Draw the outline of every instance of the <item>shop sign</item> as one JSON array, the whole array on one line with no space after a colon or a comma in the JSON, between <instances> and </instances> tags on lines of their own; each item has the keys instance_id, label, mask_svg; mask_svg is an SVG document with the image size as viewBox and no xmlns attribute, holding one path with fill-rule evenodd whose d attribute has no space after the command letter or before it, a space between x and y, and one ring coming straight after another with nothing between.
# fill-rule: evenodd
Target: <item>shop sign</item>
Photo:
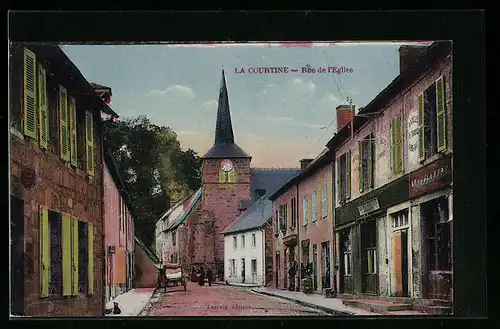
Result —
<instances>
[{"instance_id":1,"label":"shop sign","mask_svg":"<svg viewBox=\"0 0 500 329\"><path fill-rule=\"evenodd\" d=\"M362 216L366 214L380 209L380 205L377 197L357 206L359 207L358 208L360 216Z\"/></svg>"},{"instance_id":2,"label":"shop sign","mask_svg":"<svg viewBox=\"0 0 500 329\"><path fill-rule=\"evenodd\" d=\"M438 160L435 162L415 172L410 174L410 184L409 191L410 197L416 197L433 191L450 183L451 181L451 158L448 156Z\"/></svg>"}]
</instances>

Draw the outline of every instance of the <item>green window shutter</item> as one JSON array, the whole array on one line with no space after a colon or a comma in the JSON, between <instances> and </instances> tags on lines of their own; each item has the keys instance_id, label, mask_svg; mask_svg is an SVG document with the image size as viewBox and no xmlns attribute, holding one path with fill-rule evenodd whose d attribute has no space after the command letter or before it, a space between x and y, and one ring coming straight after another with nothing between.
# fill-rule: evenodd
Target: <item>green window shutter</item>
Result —
<instances>
[{"instance_id":1,"label":"green window shutter","mask_svg":"<svg viewBox=\"0 0 500 329\"><path fill-rule=\"evenodd\" d=\"M337 174L337 191L339 203L342 199L342 187L341 172L341 168L340 164L341 162L339 157L336 162Z\"/></svg>"},{"instance_id":2,"label":"green window shutter","mask_svg":"<svg viewBox=\"0 0 500 329\"><path fill-rule=\"evenodd\" d=\"M48 297L49 289L50 267L50 238L48 218L48 209L40 205L40 271L40 284L41 289L40 294L41 297Z\"/></svg>"},{"instance_id":3,"label":"green window shutter","mask_svg":"<svg viewBox=\"0 0 500 329\"><path fill-rule=\"evenodd\" d=\"M367 184L369 188L373 188L373 182L374 158L373 149L374 143L374 139L372 135L370 135L368 140L366 144L366 147L368 147L368 159L367 164L368 176L368 180Z\"/></svg>"},{"instance_id":4,"label":"green window shutter","mask_svg":"<svg viewBox=\"0 0 500 329\"><path fill-rule=\"evenodd\" d=\"M362 192L363 192L363 141L359 141L358 144L359 155L358 172L359 191Z\"/></svg>"},{"instance_id":5,"label":"green window shutter","mask_svg":"<svg viewBox=\"0 0 500 329\"><path fill-rule=\"evenodd\" d=\"M228 177L228 181L232 183L235 183L235 172L233 169L231 172L227 173Z\"/></svg>"},{"instance_id":6,"label":"green window shutter","mask_svg":"<svg viewBox=\"0 0 500 329\"><path fill-rule=\"evenodd\" d=\"M88 226L88 281L88 294L93 296L94 292L94 239L93 224L89 223Z\"/></svg>"},{"instance_id":7,"label":"green window shutter","mask_svg":"<svg viewBox=\"0 0 500 329\"><path fill-rule=\"evenodd\" d=\"M219 183L225 183L226 181L226 176L227 176L226 172L225 172L221 169L219 169Z\"/></svg>"},{"instance_id":8,"label":"green window shutter","mask_svg":"<svg viewBox=\"0 0 500 329\"><path fill-rule=\"evenodd\" d=\"M350 199L351 195L351 152L349 149L346 154L347 172L347 199Z\"/></svg>"},{"instance_id":9,"label":"green window shutter","mask_svg":"<svg viewBox=\"0 0 500 329\"><path fill-rule=\"evenodd\" d=\"M37 140L37 102L36 79L36 57L34 53L25 48L24 51L24 134L36 140Z\"/></svg>"},{"instance_id":10,"label":"green window shutter","mask_svg":"<svg viewBox=\"0 0 500 329\"><path fill-rule=\"evenodd\" d=\"M69 122L70 144L70 151L71 165L75 167L77 166L77 139L76 116L76 103L74 98L73 97L69 97Z\"/></svg>"},{"instance_id":11,"label":"green window shutter","mask_svg":"<svg viewBox=\"0 0 500 329\"><path fill-rule=\"evenodd\" d=\"M94 151L95 153L94 144L94 137L93 139L94 134L93 130L94 126L93 117L92 113L90 111L86 111L86 141L87 167L87 171L88 175L93 177L94 175L94 171L95 167L94 162Z\"/></svg>"},{"instance_id":12,"label":"green window shutter","mask_svg":"<svg viewBox=\"0 0 500 329\"><path fill-rule=\"evenodd\" d=\"M419 125L420 129L419 138L419 161L423 161L425 158L425 110L424 97L423 93L422 93L418 95L418 105Z\"/></svg>"},{"instance_id":13,"label":"green window shutter","mask_svg":"<svg viewBox=\"0 0 500 329\"><path fill-rule=\"evenodd\" d=\"M67 214L62 214L62 267L63 275L62 279L63 283L63 296L70 296L72 293L72 247L71 249L72 242L72 238L71 231L72 225L71 216Z\"/></svg>"},{"instance_id":14,"label":"green window shutter","mask_svg":"<svg viewBox=\"0 0 500 329\"><path fill-rule=\"evenodd\" d=\"M78 268L79 263L78 260L79 251L78 238L78 221L76 217L71 217L72 229L71 237L72 241L72 295L78 295L78 283L79 285Z\"/></svg>"},{"instance_id":15,"label":"green window shutter","mask_svg":"<svg viewBox=\"0 0 500 329\"><path fill-rule=\"evenodd\" d=\"M62 160L68 162L70 158L69 149L69 140L68 117L68 111L67 92L64 87L60 86L59 95L59 107L60 129L60 155Z\"/></svg>"},{"instance_id":16,"label":"green window shutter","mask_svg":"<svg viewBox=\"0 0 500 329\"><path fill-rule=\"evenodd\" d=\"M328 213L328 191L327 182L324 182L322 186L322 217L327 217Z\"/></svg>"},{"instance_id":17,"label":"green window shutter","mask_svg":"<svg viewBox=\"0 0 500 329\"><path fill-rule=\"evenodd\" d=\"M444 79L441 75L436 82L436 98L437 114L437 144L438 152L442 152L446 151L446 124L445 101L445 92Z\"/></svg>"},{"instance_id":18,"label":"green window shutter","mask_svg":"<svg viewBox=\"0 0 500 329\"><path fill-rule=\"evenodd\" d=\"M38 67L38 74L39 80L38 89L39 111L39 121L40 130L39 128L40 136L40 146L46 149L48 144L48 129L49 121L48 116L47 98L46 75L46 71L40 64Z\"/></svg>"}]
</instances>

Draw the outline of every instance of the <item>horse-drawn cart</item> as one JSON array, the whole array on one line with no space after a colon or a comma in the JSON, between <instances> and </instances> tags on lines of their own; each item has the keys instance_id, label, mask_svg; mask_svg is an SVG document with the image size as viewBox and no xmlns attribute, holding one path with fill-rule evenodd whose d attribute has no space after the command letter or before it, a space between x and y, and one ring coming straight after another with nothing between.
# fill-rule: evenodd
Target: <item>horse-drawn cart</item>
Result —
<instances>
[{"instance_id":1,"label":"horse-drawn cart","mask_svg":"<svg viewBox=\"0 0 500 329\"><path fill-rule=\"evenodd\" d=\"M185 292L187 289L187 282L185 274L183 268L180 264L176 263L167 263L160 269L161 277L162 278L161 283L163 287L165 292L170 282L174 286L179 286L179 284L183 286Z\"/></svg>"}]
</instances>

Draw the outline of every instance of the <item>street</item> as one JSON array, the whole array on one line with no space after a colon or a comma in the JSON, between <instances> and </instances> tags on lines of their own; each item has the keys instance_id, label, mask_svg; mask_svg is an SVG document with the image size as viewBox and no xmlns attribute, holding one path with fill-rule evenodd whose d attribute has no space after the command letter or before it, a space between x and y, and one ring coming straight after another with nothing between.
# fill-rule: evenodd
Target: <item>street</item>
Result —
<instances>
[{"instance_id":1,"label":"street","mask_svg":"<svg viewBox=\"0 0 500 329\"><path fill-rule=\"evenodd\" d=\"M221 285L215 285L202 287L197 284L189 281L186 293L182 287L170 287L165 294L162 289L157 291L141 315L144 316L303 316L326 316L330 314L321 311L296 304L282 299L265 296L257 293L252 292L249 288L244 288Z\"/></svg>"}]
</instances>

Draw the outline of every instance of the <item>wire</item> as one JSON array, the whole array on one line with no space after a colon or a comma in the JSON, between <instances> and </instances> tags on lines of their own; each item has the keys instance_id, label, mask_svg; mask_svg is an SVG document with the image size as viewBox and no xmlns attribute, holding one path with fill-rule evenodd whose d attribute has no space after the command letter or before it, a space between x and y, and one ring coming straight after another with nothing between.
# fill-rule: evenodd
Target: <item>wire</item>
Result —
<instances>
[{"instance_id":1,"label":"wire","mask_svg":"<svg viewBox=\"0 0 500 329\"><path fill-rule=\"evenodd\" d=\"M325 128L323 133L318 139L310 150L308 154L307 153L306 158L309 156L316 146L321 140L325 135L328 130L336 119L336 117L334 114L333 118L329 124ZM337 81L335 77L335 74L332 74L332 77L341 98L342 99L344 99L342 92ZM325 50L326 49L323 49L323 53L326 59L329 66L331 66L331 63L329 57L326 55Z\"/></svg>"}]
</instances>

